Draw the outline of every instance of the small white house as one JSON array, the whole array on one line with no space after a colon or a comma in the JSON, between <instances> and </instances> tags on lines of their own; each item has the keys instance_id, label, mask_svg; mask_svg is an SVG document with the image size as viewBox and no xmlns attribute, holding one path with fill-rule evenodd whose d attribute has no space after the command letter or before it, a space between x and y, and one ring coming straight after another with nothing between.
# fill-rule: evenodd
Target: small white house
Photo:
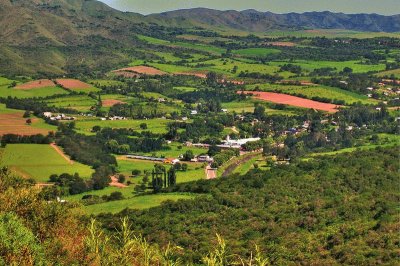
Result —
<instances>
[{"instance_id":1,"label":"small white house","mask_svg":"<svg viewBox=\"0 0 400 266\"><path fill-rule=\"evenodd\" d=\"M47 118L51 118L52 117L52 113L50 112L45 112L44 111L43 116Z\"/></svg>"},{"instance_id":2,"label":"small white house","mask_svg":"<svg viewBox=\"0 0 400 266\"><path fill-rule=\"evenodd\" d=\"M198 113L198 111L196 110L191 110L191 115L197 115Z\"/></svg>"}]
</instances>

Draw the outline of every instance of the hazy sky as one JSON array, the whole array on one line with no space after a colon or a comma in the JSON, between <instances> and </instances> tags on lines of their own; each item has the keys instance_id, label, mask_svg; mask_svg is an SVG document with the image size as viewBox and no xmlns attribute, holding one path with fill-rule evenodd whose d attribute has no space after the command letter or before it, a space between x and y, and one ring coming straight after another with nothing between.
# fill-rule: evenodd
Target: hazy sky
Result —
<instances>
[{"instance_id":1,"label":"hazy sky","mask_svg":"<svg viewBox=\"0 0 400 266\"><path fill-rule=\"evenodd\" d=\"M255 9L261 11L269 11L277 13L316 11L323 11L327 10L335 12L352 13L375 13L389 15L400 14L400 0L100 0L117 9L125 11L130 11L145 14L156 13L179 9L199 7L205 7L222 10L227 10L232 9L236 10Z\"/></svg>"}]
</instances>

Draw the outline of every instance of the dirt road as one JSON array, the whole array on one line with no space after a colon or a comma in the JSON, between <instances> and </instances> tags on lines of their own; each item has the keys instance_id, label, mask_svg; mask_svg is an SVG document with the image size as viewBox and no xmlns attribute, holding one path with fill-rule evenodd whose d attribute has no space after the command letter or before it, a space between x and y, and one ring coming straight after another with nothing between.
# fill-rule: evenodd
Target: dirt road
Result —
<instances>
[{"instance_id":1,"label":"dirt road","mask_svg":"<svg viewBox=\"0 0 400 266\"><path fill-rule=\"evenodd\" d=\"M73 164L74 163L69 157L65 155L63 151L54 143L51 143L50 146L60 155L70 164Z\"/></svg>"},{"instance_id":2,"label":"dirt road","mask_svg":"<svg viewBox=\"0 0 400 266\"><path fill-rule=\"evenodd\" d=\"M126 188L127 186L125 184L119 183L117 177L113 176L109 177L111 178L111 183L108 185L120 188Z\"/></svg>"},{"instance_id":3,"label":"dirt road","mask_svg":"<svg viewBox=\"0 0 400 266\"><path fill-rule=\"evenodd\" d=\"M206 177L206 179L213 179L217 178L217 171L214 169L209 166L211 165L207 165L205 169Z\"/></svg>"}]
</instances>

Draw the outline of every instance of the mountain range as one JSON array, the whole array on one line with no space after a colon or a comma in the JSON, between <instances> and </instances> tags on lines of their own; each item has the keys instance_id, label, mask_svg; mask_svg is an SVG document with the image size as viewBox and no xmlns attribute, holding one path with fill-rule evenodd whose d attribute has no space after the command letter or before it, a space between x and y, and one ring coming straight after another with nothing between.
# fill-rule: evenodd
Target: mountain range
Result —
<instances>
[{"instance_id":1,"label":"mountain range","mask_svg":"<svg viewBox=\"0 0 400 266\"><path fill-rule=\"evenodd\" d=\"M201 8L180 10L151 15L149 17L157 19L163 18L166 21L174 19L207 26L223 27L246 31L263 32L270 30L305 29L342 29L358 31L383 32L396 32L400 31L400 15L386 16L375 14L348 14L327 12L316 12L279 14L275 14L270 12L260 12L252 9L243 11L223 11Z\"/></svg>"},{"instance_id":2,"label":"mountain range","mask_svg":"<svg viewBox=\"0 0 400 266\"><path fill-rule=\"evenodd\" d=\"M147 35L162 34L164 30L180 28L214 30L254 32L265 32L277 30L324 29L339 29L359 31L371 31L400 32L400 15L388 16L373 14L355 14L351 15L327 12L312 12L300 14L293 13L287 14L276 14L268 12L259 12L255 10L237 11L221 11L202 8L180 10L144 16L136 13L118 11L99 1L93 0L0 0L0 70L4 73L28 73L47 72L60 74L66 72L65 67L72 61L74 65L81 61L90 65L90 61L103 64L105 69L110 64L126 59L127 54L117 50L118 47L131 48L140 43L137 38L138 34Z\"/></svg>"}]
</instances>

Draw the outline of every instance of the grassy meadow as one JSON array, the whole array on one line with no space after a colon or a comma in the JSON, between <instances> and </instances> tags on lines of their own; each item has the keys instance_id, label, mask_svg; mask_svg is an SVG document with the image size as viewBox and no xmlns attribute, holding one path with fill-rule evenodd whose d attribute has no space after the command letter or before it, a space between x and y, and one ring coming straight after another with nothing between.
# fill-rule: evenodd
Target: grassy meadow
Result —
<instances>
[{"instance_id":1,"label":"grassy meadow","mask_svg":"<svg viewBox=\"0 0 400 266\"><path fill-rule=\"evenodd\" d=\"M102 213L117 213L127 208L134 209L140 209L138 210L146 209L158 206L163 202L168 200L173 201L190 199L194 199L196 195L186 194L179 194L160 194L137 196L132 196L128 198L122 200L106 202L98 204L90 205L82 207L85 213L96 215Z\"/></svg>"},{"instance_id":2,"label":"grassy meadow","mask_svg":"<svg viewBox=\"0 0 400 266\"><path fill-rule=\"evenodd\" d=\"M145 120L147 119L127 120L107 120L103 121L98 118L86 118L80 117L75 121L76 125L76 129L81 132L86 134L90 134L93 127L95 126L117 128L131 128L138 131L143 131L140 128L140 124L145 123L148 125L146 131L150 131L154 133L167 133L167 127L166 129L167 124L171 122L171 120L163 119L161 118Z\"/></svg>"},{"instance_id":3,"label":"grassy meadow","mask_svg":"<svg viewBox=\"0 0 400 266\"><path fill-rule=\"evenodd\" d=\"M47 182L50 175L55 174L69 173L70 174L79 173L80 176L84 178L89 178L93 171L90 167L77 162L71 164L52 147L50 145L42 144L8 144L3 150L0 162L1 166L6 166L10 167L12 171L24 177L35 179L38 182Z\"/></svg>"}]
</instances>

